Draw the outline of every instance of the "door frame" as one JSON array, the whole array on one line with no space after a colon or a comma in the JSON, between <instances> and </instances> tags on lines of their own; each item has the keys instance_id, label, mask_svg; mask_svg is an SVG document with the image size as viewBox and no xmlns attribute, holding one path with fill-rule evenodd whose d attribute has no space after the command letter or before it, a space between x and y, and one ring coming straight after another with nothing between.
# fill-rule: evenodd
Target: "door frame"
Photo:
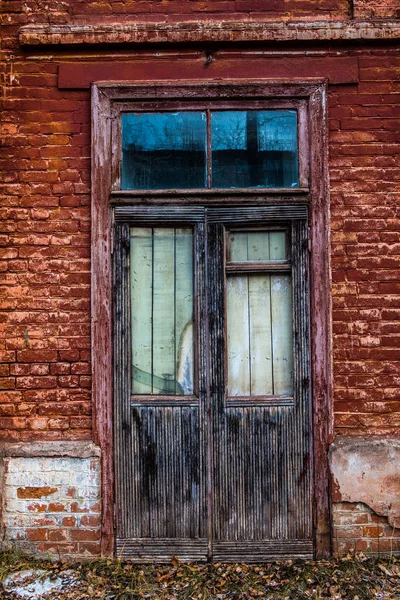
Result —
<instances>
[{"instance_id":1,"label":"door frame","mask_svg":"<svg viewBox=\"0 0 400 600\"><path fill-rule=\"evenodd\" d=\"M302 80L211 82L142 82L138 83L100 82L92 84L92 121L91 260L92 390L93 422L94 438L102 453L102 554L113 555L115 545L114 520L113 381L112 291L113 206L132 203L168 203L172 207L178 203L202 203L198 196L187 192L168 195L162 193L150 194L121 193L112 189L112 158L118 152L118 144L111 134L115 107L118 102L153 100L160 105L172 99L213 100L228 103L230 99L251 101L256 99L300 100L306 102L309 147L302 150L308 155L309 187L291 191L285 202L292 202L297 195L300 202L308 201L310 209L310 230L309 234L310 268L311 389L313 406L314 520L316 558L329 557L331 550L328 446L332 439L332 350L329 189L327 129L327 79ZM260 204L282 204L283 191L267 190L255 200ZM222 195L209 189L203 196L207 204L223 203ZM226 192L226 197L237 205L244 202L246 192ZM252 202L258 194L252 190Z\"/></svg>"}]
</instances>

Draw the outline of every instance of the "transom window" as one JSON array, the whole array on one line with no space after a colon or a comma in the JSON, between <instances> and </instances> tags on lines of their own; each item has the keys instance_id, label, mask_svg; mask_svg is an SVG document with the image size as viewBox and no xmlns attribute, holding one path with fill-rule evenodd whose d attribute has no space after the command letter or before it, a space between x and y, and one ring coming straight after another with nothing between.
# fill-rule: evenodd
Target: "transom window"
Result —
<instances>
[{"instance_id":1,"label":"transom window","mask_svg":"<svg viewBox=\"0 0 400 600\"><path fill-rule=\"evenodd\" d=\"M299 186L298 116L296 110L276 110L220 110L161 112L127 112L122 114L122 145L121 190L216 189L259 188L294 188Z\"/></svg>"}]
</instances>

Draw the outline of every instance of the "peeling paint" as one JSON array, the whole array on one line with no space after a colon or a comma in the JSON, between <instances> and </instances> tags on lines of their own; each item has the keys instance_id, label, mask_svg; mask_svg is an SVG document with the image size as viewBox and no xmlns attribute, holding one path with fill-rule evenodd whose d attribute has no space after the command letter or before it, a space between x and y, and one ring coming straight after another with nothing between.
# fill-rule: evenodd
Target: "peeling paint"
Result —
<instances>
[{"instance_id":1,"label":"peeling paint","mask_svg":"<svg viewBox=\"0 0 400 600\"><path fill-rule=\"evenodd\" d=\"M367 505L379 515L387 516L389 524L393 526L400 524L400 438L387 438L369 439L358 437L339 437L330 447L330 461L332 481L332 501L337 502L361 502Z\"/></svg>"}]
</instances>

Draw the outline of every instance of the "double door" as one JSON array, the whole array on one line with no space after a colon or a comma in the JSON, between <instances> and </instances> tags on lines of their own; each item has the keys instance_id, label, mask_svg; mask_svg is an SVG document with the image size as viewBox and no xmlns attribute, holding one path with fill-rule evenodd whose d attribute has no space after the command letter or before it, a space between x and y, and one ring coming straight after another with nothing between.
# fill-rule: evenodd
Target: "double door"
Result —
<instances>
[{"instance_id":1,"label":"double door","mask_svg":"<svg viewBox=\"0 0 400 600\"><path fill-rule=\"evenodd\" d=\"M212 207L116 207L114 239L114 436L117 554L139 561L170 561L173 555L183 560L249 561L313 556L312 498L311 415L309 360L307 237L307 206Z\"/></svg>"}]
</instances>

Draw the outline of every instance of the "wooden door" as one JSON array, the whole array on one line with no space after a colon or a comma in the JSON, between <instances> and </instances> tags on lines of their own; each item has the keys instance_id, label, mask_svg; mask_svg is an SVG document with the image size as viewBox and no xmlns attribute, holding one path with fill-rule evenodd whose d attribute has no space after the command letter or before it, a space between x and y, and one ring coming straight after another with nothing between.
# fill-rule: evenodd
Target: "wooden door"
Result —
<instances>
[{"instance_id":1,"label":"wooden door","mask_svg":"<svg viewBox=\"0 0 400 600\"><path fill-rule=\"evenodd\" d=\"M114 261L115 316L114 326L115 346L115 449L117 553L139 561L169 561L173 555L185 560L251 561L312 555L312 487L308 336L306 207L206 209L199 207L183 209L123 207L116 209Z\"/></svg>"},{"instance_id":2,"label":"wooden door","mask_svg":"<svg viewBox=\"0 0 400 600\"><path fill-rule=\"evenodd\" d=\"M258 561L313 556L310 386L308 351L308 315L307 228L305 219L295 218L286 222L271 214L271 209L244 209L213 209L208 213L208 251L210 286L210 330L211 376L210 389L212 420L213 559L217 561Z\"/></svg>"}]
</instances>

